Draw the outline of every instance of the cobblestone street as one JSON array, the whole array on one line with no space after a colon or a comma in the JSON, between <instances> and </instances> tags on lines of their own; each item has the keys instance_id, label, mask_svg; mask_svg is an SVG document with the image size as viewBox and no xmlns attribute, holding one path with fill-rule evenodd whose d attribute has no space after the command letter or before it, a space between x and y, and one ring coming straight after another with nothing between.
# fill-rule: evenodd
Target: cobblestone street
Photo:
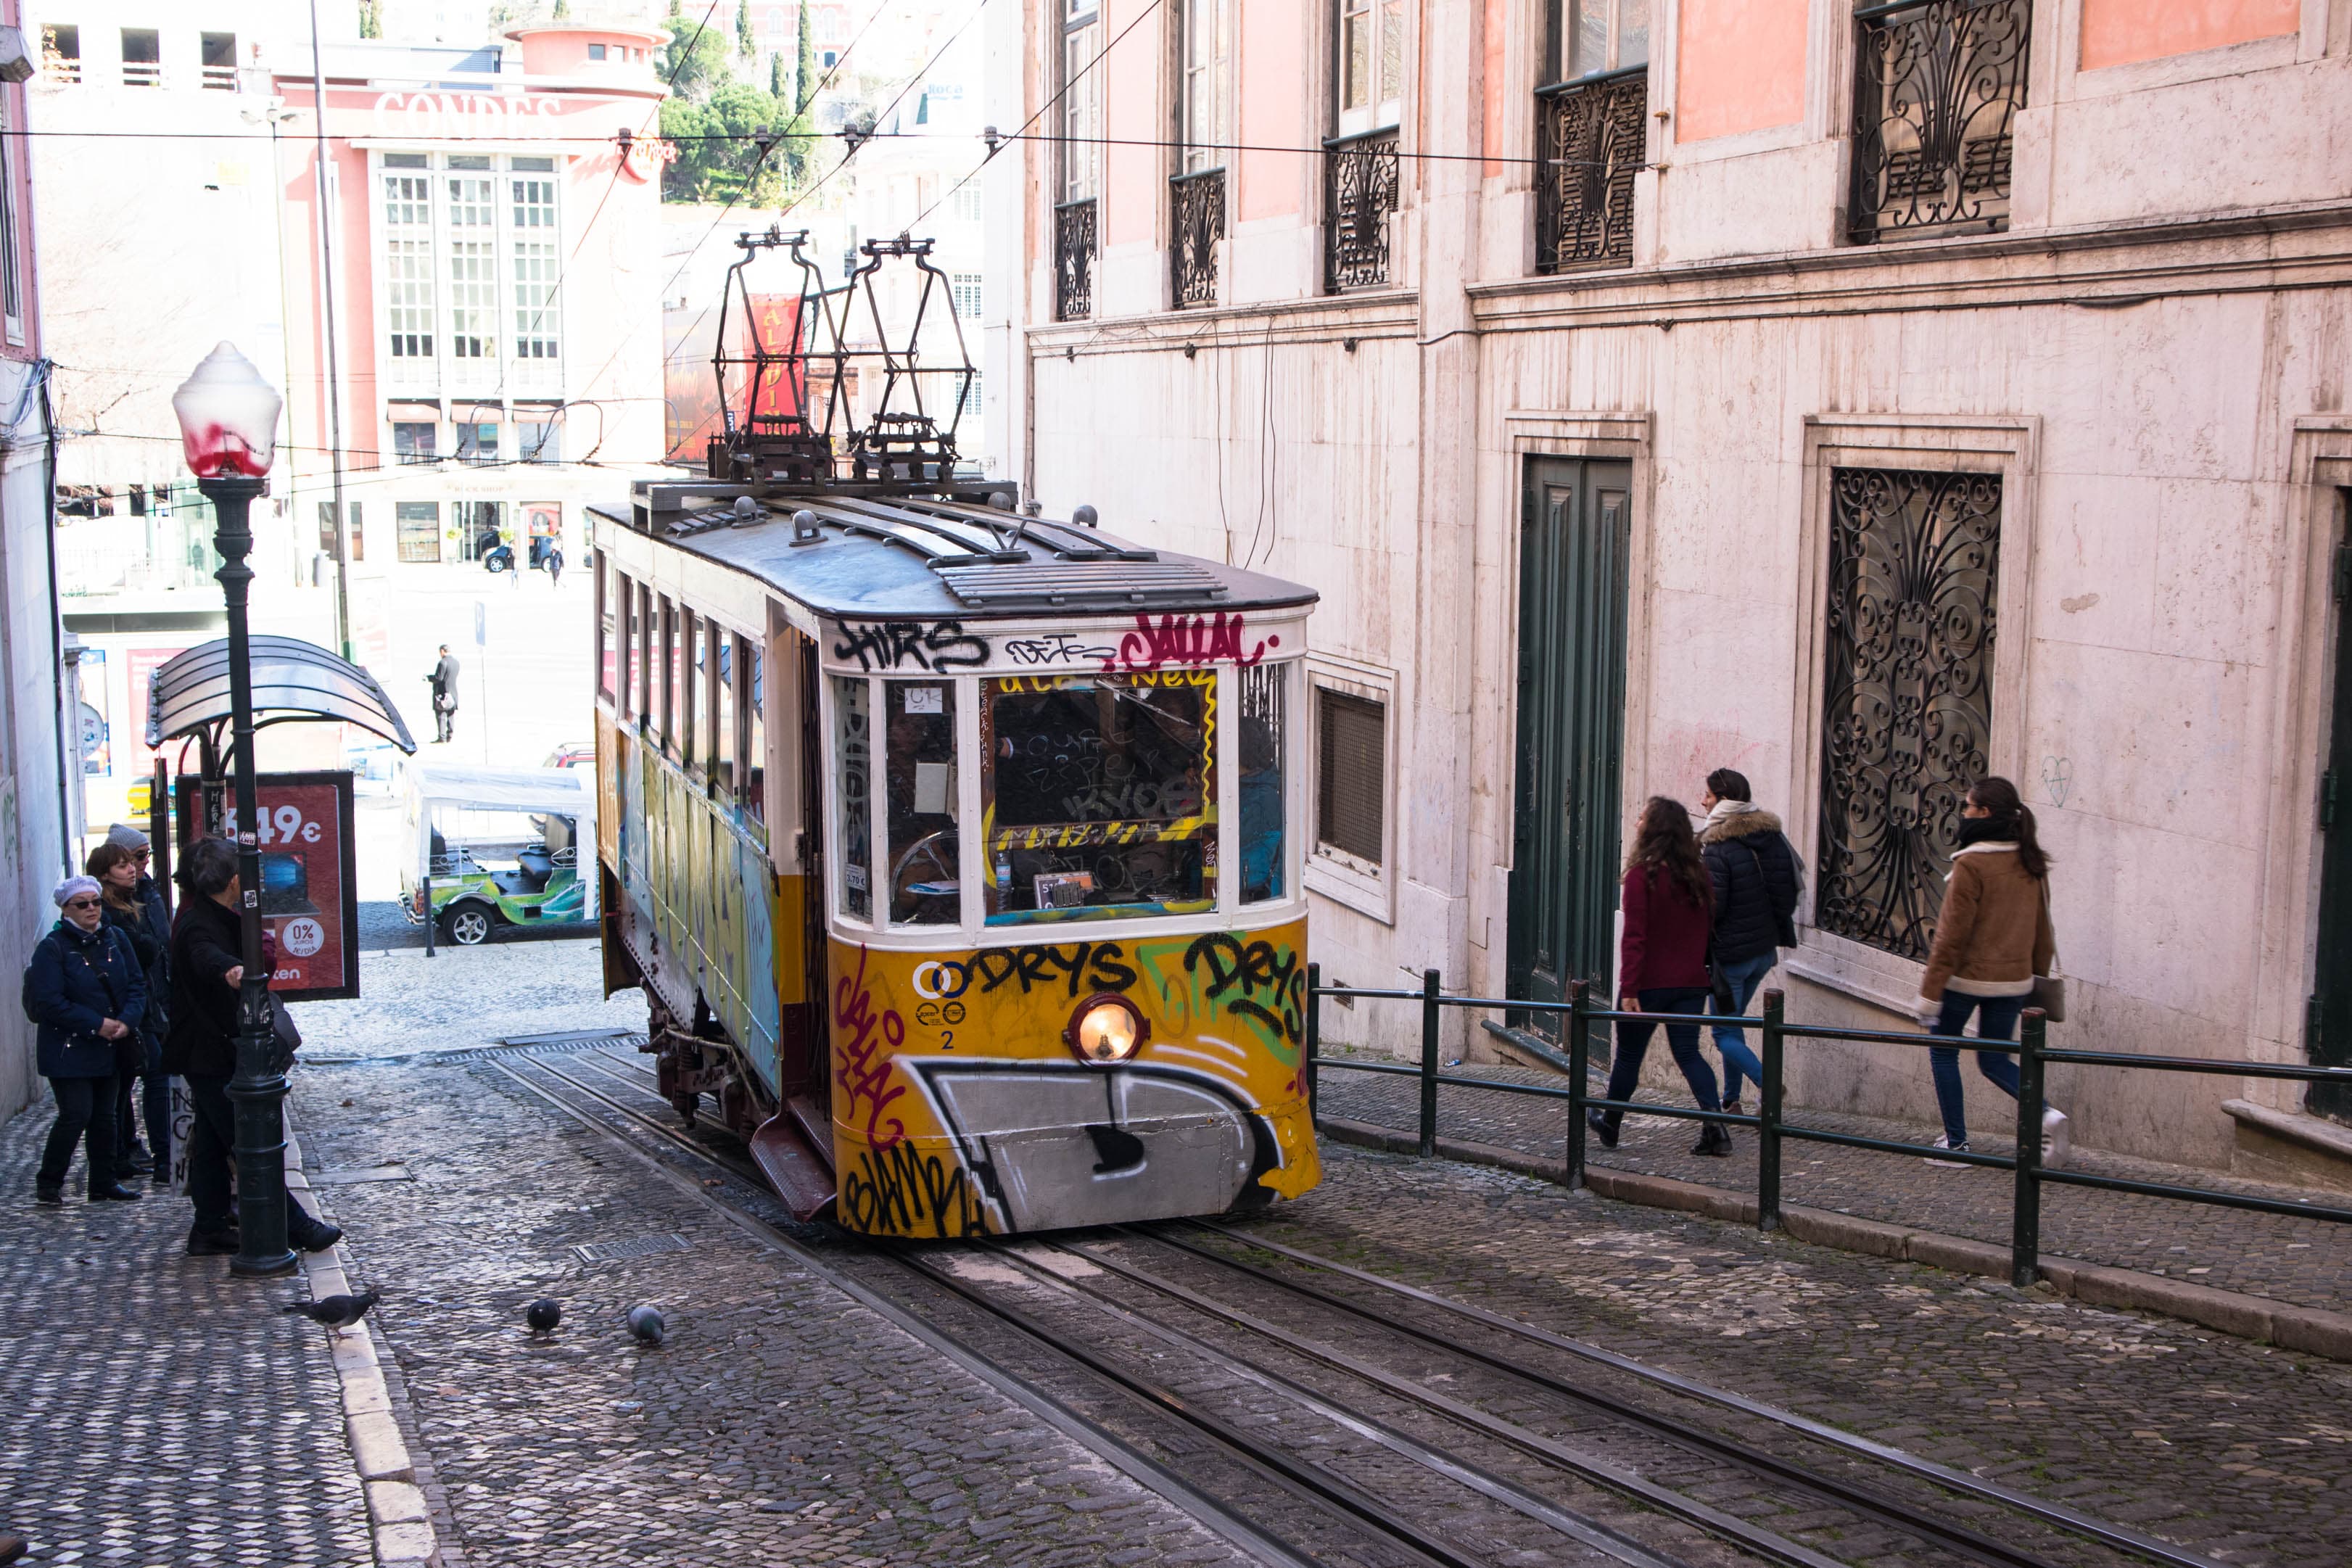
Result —
<instances>
[{"instance_id":1,"label":"cobblestone street","mask_svg":"<svg viewBox=\"0 0 2352 1568\"><path fill-rule=\"evenodd\" d=\"M386 1292L370 1322L446 1565L1241 1562L1235 1546L609 1140L555 1111L482 1054L315 1066L298 1073L295 1107L310 1177L347 1230L352 1282ZM2338 1564L2352 1554L2352 1369L2189 1328L1602 1199L1499 1171L1329 1146L1323 1188L1252 1223L1253 1233L1509 1314L2251 1565ZM220 1262L182 1257L184 1205L162 1194L130 1206L8 1209L1 1394L44 1442L16 1453L0 1525L33 1535L36 1562L370 1563L367 1510L345 1441L327 1335L271 1311L299 1283L232 1283ZM0 1166L20 1194L47 1117L37 1110L8 1124ZM640 1349L620 1321L639 1301L668 1315L668 1342ZM520 1310L540 1294L564 1303L558 1332L530 1336Z\"/></svg>"}]
</instances>

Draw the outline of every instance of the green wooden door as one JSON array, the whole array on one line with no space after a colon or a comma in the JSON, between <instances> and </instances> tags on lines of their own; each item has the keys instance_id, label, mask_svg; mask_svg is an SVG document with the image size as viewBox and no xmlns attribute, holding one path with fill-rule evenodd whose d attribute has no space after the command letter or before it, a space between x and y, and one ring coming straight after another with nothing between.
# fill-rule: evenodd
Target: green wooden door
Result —
<instances>
[{"instance_id":1,"label":"green wooden door","mask_svg":"<svg viewBox=\"0 0 2352 1568\"><path fill-rule=\"evenodd\" d=\"M1561 1000L1572 978L1608 980L1618 885L1631 472L1626 463L1529 459L1525 477L1521 547L1514 856L1509 894L1508 994L1542 1001ZM1513 1022L1559 1037L1558 1015L1532 1015Z\"/></svg>"},{"instance_id":2,"label":"green wooden door","mask_svg":"<svg viewBox=\"0 0 2352 1568\"><path fill-rule=\"evenodd\" d=\"M2312 997L2308 1048L2315 1064L2338 1067L2352 1066L2352 542L2339 542L2333 557L2336 611L2332 721L2318 809L2324 844L2314 994ZM2341 1086L2313 1085L2307 1096L2308 1110L2352 1122L2352 1091ZM2352 514L2352 492L2346 492L2342 510Z\"/></svg>"}]
</instances>

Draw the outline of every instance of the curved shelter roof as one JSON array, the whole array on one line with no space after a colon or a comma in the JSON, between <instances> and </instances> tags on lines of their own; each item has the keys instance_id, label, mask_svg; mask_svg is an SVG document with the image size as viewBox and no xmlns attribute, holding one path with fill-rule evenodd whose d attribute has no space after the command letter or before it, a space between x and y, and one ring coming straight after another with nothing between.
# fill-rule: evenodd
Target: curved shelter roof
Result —
<instances>
[{"instance_id":1,"label":"curved shelter roof","mask_svg":"<svg viewBox=\"0 0 2352 1568\"><path fill-rule=\"evenodd\" d=\"M313 644L289 637L257 634L248 639L256 728L280 722L315 721L349 722L389 740L410 754L417 746L388 695L368 671ZM187 649L151 672L145 742L152 749L176 739L228 725L231 717L228 644L224 638Z\"/></svg>"}]
</instances>

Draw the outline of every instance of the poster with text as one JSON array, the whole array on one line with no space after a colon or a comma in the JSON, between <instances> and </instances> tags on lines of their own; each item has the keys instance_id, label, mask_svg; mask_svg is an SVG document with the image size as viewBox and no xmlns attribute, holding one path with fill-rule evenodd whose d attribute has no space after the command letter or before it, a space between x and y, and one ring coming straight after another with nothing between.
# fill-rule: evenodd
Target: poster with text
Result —
<instances>
[{"instance_id":1,"label":"poster with text","mask_svg":"<svg viewBox=\"0 0 2352 1568\"><path fill-rule=\"evenodd\" d=\"M356 997L359 994L353 776L349 771L257 774L257 844L261 864L258 908L265 931L274 933L277 956L270 989L286 1002ZM179 849L183 856L193 838L205 837L208 815L203 781L183 775L177 782ZM237 826L233 784L226 787L221 832L233 837Z\"/></svg>"}]
</instances>

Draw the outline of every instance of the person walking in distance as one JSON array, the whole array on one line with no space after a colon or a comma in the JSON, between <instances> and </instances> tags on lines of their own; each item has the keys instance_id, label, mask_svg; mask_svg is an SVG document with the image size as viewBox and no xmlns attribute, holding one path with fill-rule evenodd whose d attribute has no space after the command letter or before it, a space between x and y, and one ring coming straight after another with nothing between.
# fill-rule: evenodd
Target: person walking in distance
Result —
<instances>
[{"instance_id":1,"label":"person walking in distance","mask_svg":"<svg viewBox=\"0 0 2352 1568\"><path fill-rule=\"evenodd\" d=\"M195 1213L186 1248L191 1256L227 1256L238 1249L237 1224L231 1199L230 1162L235 1144L234 1110L226 1090L236 1068L243 965L238 855L228 840L207 837L192 844L177 872L184 891L170 942L173 986L163 1065L186 1081L194 1113L186 1154L188 1192ZM306 1251L323 1251L340 1239L341 1230L310 1215L289 1192L286 1215L289 1244Z\"/></svg>"},{"instance_id":2,"label":"person walking in distance","mask_svg":"<svg viewBox=\"0 0 2352 1568\"><path fill-rule=\"evenodd\" d=\"M1697 1014L1709 994L1706 963L1712 917L1712 889L1685 806L1661 795L1647 802L1637 828L1622 886L1622 929L1618 979L1622 1011L1649 1014ZM1605 1098L1622 1101L1633 1096L1655 1025L1646 1018L1618 1021L1615 1054ZM1700 1054L1696 1022L1665 1024L1669 1048L1701 1110L1719 1110L1715 1076ZM1721 1124L1706 1122L1694 1153L1727 1156L1732 1142ZM1616 1148L1622 1111L1590 1111L1590 1122L1605 1148Z\"/></svg>"},{"instance_id":3,"label":"person walking in distance","mask_svg":"<svg viewBox=\"0 0 2352 1568\"><path fill-rule=\"evenodd\" d=\"M451 653L447 645L440 645L438 660L434 670L427 678L432 689L432 703L436 714L436 743L448 743L453 738L454 713L457 710L459 664Z\"/></svg>"},{"instance_id":4,"label":"person walking in distance","mask_svg":"<svg viewBox=\"0 0 2352 1568\"><path fill-rule=\"evenodd\" d=\"M1994 775L1979 781L1967 795L1959 825L1959 837L1915 1013L1936 1037L1960 1037L1973 1015L1980 1040L2011 1040L2037 976L2049 975L2056 949L2047 887L2050 858L2038 843L2035 818L2011 781ZM1969 1146L1958 1047L1937 1047L1930 1050L1933 1080L1944 1130L1935 1147L1967 1152ZM2014 1100L2020 1092L2020 1073L2012 1057L1996 1052L1972 1051L1984 1076ZM2069 1137L2066 1116L2044 1104L2042 1113L2043 1162L2055 1164L2064 1159ZM1929 1161L1949 1168L1967 1168L1960 1162Z\"/></svg>"},{"instance_id":5,"label":"person walking in distance","mask_svg":"<svg viewBox=\"0 0 2352 1568\"><path fill-rule=\"evenodd\" d=\"M52 892L61 918L36 947L23 976L23 1005L37 1026L37 1069L48 1079L59 1112L47 1138L36 1179L36 1201L44 1205L62 1204L64 1184L77 1142L87 1142L87 1194L92 1202L134 1200L139 1193L120 1184L116 1174L116 1079L125 1061L118 1047L125 1040L137 1048L136 1029L145 1008L144 980L127 937L103 924L100 885L89 876L67 878Z\"/></svg>"},{"instance_id":6,"label":"person walking in distance","mask_svg":"<svg viewBox=\"0 0 2352 1568\"><path fill-rule=\"evenodd\" d=\"M1777 816L1754 806L1746 775L1726 767L1709 773L1700 805L1708 813L1698 836L1714 897L1711 958L1714 1011L1741 1016L1777 962L1779 948L1798 945L1793 915L1802 885L1798 860ZM1742 1115L1742 1076L1761 1085L1761 1067L1738 1025L1718 1024L1711 1030L1723 1064L1723 1110Z\"/></svg>"},{"instance_id":7,"label":"person walking in distance","mask_svg":"<svg viewBox=\"0 0 2352 1568\"><path fill-rule=\"evenodd\" d=\"M551 589L560 588L560 578L564 563L562 550L551 542L544 556L545 568L550 578Z\"/></svg>"}]
</instances>

